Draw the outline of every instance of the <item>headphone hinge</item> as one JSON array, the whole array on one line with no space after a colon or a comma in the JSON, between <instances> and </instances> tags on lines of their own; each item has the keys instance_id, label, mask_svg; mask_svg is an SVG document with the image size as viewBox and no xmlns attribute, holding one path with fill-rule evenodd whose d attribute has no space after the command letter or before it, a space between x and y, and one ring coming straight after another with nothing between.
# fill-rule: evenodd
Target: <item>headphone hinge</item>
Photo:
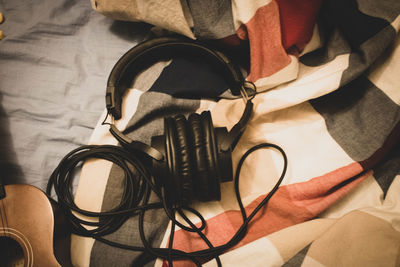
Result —
<instances>
[{"instance_id":1,"label":"headphone hinge","mask_svg":"<svg viewBox=\"0 0 400 267\"><path fill-rule=\"evenodd\" d=\"M107 109L113 108L115 105L115 96L114 98L115 92L115 86L107 86L106 93L106 105Z\"/></svg>"},{"instance_id":2,"label":"headphone hinge","mask_svg":"<svg viewBox=\"0 0 400 267\"><path fill-rule=\"evenodd\" d=\"M107 86L106 93L106 107L110 114L117 120L121 118L121 99L119 95L119 91L118 90L117 91L115 86Z\"/></svg>"}]
</instances>

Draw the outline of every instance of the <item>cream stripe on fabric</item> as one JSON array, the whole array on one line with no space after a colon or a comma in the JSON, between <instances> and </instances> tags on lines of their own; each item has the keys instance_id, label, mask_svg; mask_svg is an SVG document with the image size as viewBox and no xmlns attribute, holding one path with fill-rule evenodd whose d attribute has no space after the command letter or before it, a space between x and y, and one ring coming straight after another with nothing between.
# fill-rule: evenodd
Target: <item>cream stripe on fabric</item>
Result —
<instances>
[{"instance_id":1,"label":"cream stripe on fabric","mask_svg":"<svg viewBox=\"0 0 400 267\"><path fill-rule=\"evenodd\" d=\"M214 101L202 99L200 101L200 106L196 111L196 113L200 114L201 112L206 111L214 109L213 108L217 103Z\"/></svg>"},{"instance_id":2,"label":"cream stripe on fabric","mask_svg":"<svg viewBox=\"0 0 400 267\"><path fill-rule=\"evenodd\" d=\"M235 266L280 266L284 264L284 262L280 255L278 250L274 245L268 238L264 237L243 246L239 248L233 250L220 256L221 262L224 267ZM212 260L202 266L209 267L216 266L215 260Z\"/></svg>"},{"instance_id":3,"label":"cream stripe on fabric","mask_svg":"<svg viewBox=\"0 0 400 267\"><path fill-rule=\"evenodd\" d=\"M322 47L323 45L320 34L319 33L319 29L318 24L315 24L313 29L313 33L311 39L306 45L304 49L299 56L301 57L301 56L317 49Z\"/></svg>"},{"instance_id":4,"label":"cream stripe on fabric","mask_svg":"<svg viewBox=\"0 0 400 267\"><path fill-rule=\"evenodd\" d=\"M400 28L400 16L399 16L390 24L395 28L396 32L399 32Z\"/></svg>"},{"instance_id":5,"label":"cream stripe on fabric","mask_svg":"<svg viewBox=\"0 0 400 267\"><path fill-rule=\"evenodd\" d=\"M400 232L400 195L398 191L400 187L400 175L397 175L388 190L385 198L381 205L373 207L374 206L367 207L360 210L380 218L390 223L393 228Z\"/></svg>"},{"instance_id":6,"label":"cream stripe on fabric","mask_svg":"<svg viewBox=\"0 0 400 267\"><path fill-rule=\"evenodd\" d=\"M75 201L78 207L92 211L99 212L102 206L103 198L109 175L113 163L102 160L88 160L83 166L76 194L75 195ZM94 243L94 239L75 235L71 235L71 257L73 265L81 267L89 266L90 262L90 254ZM135 112L140 96L143 92L139 90L133 89L127 92L122 103L122 118L114 123L120 131L125 128L130 119ZM104 144L117 145L117 140L113 137L109 131L109 125L101 125L101 124L106 114L105 110L90 139L90 144Z\"/></svg>"},{"instance_id":7,"label":"cream stripe on fabric","mask_svg":"<svg viewBox=\"0 0 400 267\"><path fill-rule=\"evenodd\" d=\"M304 260L301 266L304 267L324 267L326 266L322 264L316 260L308 256L307 255L304 259Z\"/></svg>"},{"instance_id":8,"label":"cream stripe on fabric","mask_svg":"<svg viewBox=\"0 0 400 267\"><path fill-rule=\"evenodd\" d=\"M398 257L398 252L400 248L400 232L397 232L388 222L377 217L360 211L354 211L347 214L341 218L319 238L313 242L308 251L307 256L326 266L396 266L396 262ZM305 261L303 266L308 266Z\"/></svg>"},{"instance_id":9,"label":"cream stripe on fabric","mask_svg":"<svg viewBox=\"0 0 400 267\"><path fill-rule=\"evenodd\" d=\"M254 101L255 104L262 103L262 105L257 105L255 112L257 115L262 114L292 106L300 103L326 94L335 90L339 87L341 78L344 70L348 69L349 59L349 54L337 56L335 59L323 65L315 67L311 67L300 63L298 76L296 80L287 84L281 85L265 93L265 97L257 97Z\"/></svg>"},{"instance_id":10,"label":"cream stripe on fabric","mask_svg":"<svg viewBox=\"0 0 400 267\"><path fill-rule=\"evenodd\" d=\"M283 229L277 232L271 234L267 237L274 245L279 251L282 258L285 262L294 256L309 244L315 240L335 223L335 220L325 219L315 219Z\"/></svg>"}]
</instances>

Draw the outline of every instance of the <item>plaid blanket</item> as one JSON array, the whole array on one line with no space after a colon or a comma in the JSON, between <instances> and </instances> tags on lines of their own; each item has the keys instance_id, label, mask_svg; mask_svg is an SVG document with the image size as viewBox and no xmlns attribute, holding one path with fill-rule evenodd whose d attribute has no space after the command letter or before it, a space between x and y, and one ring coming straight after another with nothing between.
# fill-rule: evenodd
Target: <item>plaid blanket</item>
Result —
<instances>
[{"instance_id":1,"label":"plaid blanket","mask_svg":"<svg viewBox=\"0 0 400 267\"><path fill-rule=\"evenodd\" d=\"M259 93L254 100L254 113L233 154L234 167L246 150L262 141L281 145L288 155L289 165L283 184L251 225L242 241L221 256L222 266L398 266L400 257L400 38L400 1L338 0L334 1L306 0L258 0L254 1L230 0L183 1L173 0L156 1L92 0L93 9L117 19L145 21L161 28L193 38L218 42L234 54L240 53L248 80L256 83ZM123 118L117 122L118 129L124 129L134 139L150 143L150 137L163 133L162 116L152 111L161 109L169 114L197 112L211 110L214 125L231 128L239 119L244 108L243 100L232 97L227 90L227 84L203 65L185 59L157 63L139 76L123 99ZM92 159L84 164L76 195L76 203L83 208L100 211L109 209L119 201L123 178L120 170L111 164ZM246 210L249 214L276 182L282 168L282 159L274 150L260 150L245 161L240 177L240 190ZM207 219L206 235L215 247L223 244L232 237L242 222L232 183L223 183L221 201L208 203L195 203L194 207ZM124 266L137 262L144 254L113 248L89 238L72 236L72 259L76 266ZM166 247L169 235L168 220L160 209L146 213L146 235L154 246ZM131 218L116 232L106 238L132 245L141 245L136 218ZM190 252L208 247L197 235L176 229L173 247ZM118 144L105 127L98 123L90 143L103 144ZM185 99L176 97L180 93L189 91L195 95L212 94L221 100ZM174 266L193 266L189 261L175 261ZM167 266L166 262L158 260L148 266ZM209 260L203 266L216 266L215 260Z\"/></svg>"}]
</instances>

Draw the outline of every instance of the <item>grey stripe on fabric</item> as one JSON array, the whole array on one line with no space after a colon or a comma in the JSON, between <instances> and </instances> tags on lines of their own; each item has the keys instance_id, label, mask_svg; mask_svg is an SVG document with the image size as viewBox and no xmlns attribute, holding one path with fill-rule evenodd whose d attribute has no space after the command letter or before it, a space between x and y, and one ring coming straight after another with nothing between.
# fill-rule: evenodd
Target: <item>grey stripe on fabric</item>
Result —
<instances>
[{"instance_id":1,"label":"grey stripe on fabric","mask_svg":"<svg viewBox=\"0 0 400 267\"><path fill-rule=\"evenodd\" d=\"M282 267L296 267L301 266L304 260L311 245L312 244L309 244L294 256L282 265Z\"/></svg>"},{"instance_id":2,"label":"grey stripe on fabric","mask_svg":"<svg viewBox=\"0 0 400 267\"><path fill-rule=\"evenodd\" d=\"M396 37L396 33L394 28L390 24L374 36L362 44L356 49L358 50L351 53L349 59L349 66L343 73L340 85L344 85L360 75L370 67L375 61L378 57L382 55L385 50L389 48L394 41Z\"/></svg>"},{"instance_id":3,"label":"grey stripe on fabric","mask_svg":"<svg viewBox=\"0 0 400 267\"><path fill-rule=\"evenodd\" d=\"M400 12L400 1L396 0L387 0L383 1L369 0L357 0L358 7L360 11L367 15L384 19L388 21L389 22L393 22L399 14Z\"/></svg>"},{"instance_id":4,"label":"grey stripe on fabric","mask_svg":"<svg viewBox=\"0 0 400 267\"><path fill-rule=\"evenodd\" d=\"M191 113L198 109L200 105L200 100L177 99L167 94L151 91L146 91L140 98L136 112L131 119L128 124L129 133L126 134L132 139L150 144L151 136L163 134L163 117L183 113ZM143 253L124 250L108 246L100 242L96 241L91 252L90 265L98 267L105 266L131 266L132 262L143 256ZM162 209L147 211L144 220L145 233L149 243L156 247L159 247L165 232L169 220ZM121 169L113 164L107 184L102 205L102 211L106 210L116 206L119 202L123 187L123 179L124 175ZM138 246L142 246L138 226L138 216L128 219L120 229L104 238L125 244ZM153 266L154 262L147 265Z\"/></svg>"},{"instance_id":5,"label":"grey stripe on fabric","mask_svg":"<svg viewBox=\"0 0 400 267\"><path fill-rule=\"evenodd\" d=\"M362 76L345 86L327 95L310 101L313 107L324 117L329 133L351 158L356 161L362 161L367 159L373 155L383 144L400 119L400 107L395 103L383 92L366 78L366 77Z\"/></svg>"},{"instance_id":6,"label":"grey stripe on fabric","mask_svg":"<svg viewBox=\"0 0 400 267\"><path fill-rule=\"evenodd\" d=\"M350 47L344 36L339 29L335 28L329 36L325 46L321 48L307 54L303 55L300 59L302 63L308 66L319 66L327 63L333 60L338 56L344 54L348 54L352 51Z\"/></svg>"},{"instance_id":7,"label":"grey stripe on fabric","mask_svg":"<svg viewBox=\"0 0 400 267\"><path fill-rule=\"evenodd\" d=\"M187 0L188 5L191 12L194 24L194 33L197 38L202 39L218 39L226 37L235 33L235 30L233 22L233 17L231 4L231 0L204 0L200 1L196 0Z\"/></svg>"}]
</instances>

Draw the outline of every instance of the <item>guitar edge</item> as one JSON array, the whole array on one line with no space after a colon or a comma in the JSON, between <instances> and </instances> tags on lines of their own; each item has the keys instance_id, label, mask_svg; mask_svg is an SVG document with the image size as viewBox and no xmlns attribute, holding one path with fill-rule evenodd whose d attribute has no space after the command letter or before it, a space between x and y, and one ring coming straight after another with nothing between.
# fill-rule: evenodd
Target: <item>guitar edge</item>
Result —
<instances>
[{"instance_id":1,"label":"guitar edge","mask_svg":"<svg viewBox=\"0 0 400 267\"><path fill-rule=\"evenodd\" d=\"M10 238L18 242L23 251L24 261L24 266L35 267L52 267L60 266L54 255L53 248L53 239L54 221L52 208L49 201L44 193L34 186L22 184L6 185L5 188L6 197L0 200L0 236Z\"/></svg>"}]
</instances>

